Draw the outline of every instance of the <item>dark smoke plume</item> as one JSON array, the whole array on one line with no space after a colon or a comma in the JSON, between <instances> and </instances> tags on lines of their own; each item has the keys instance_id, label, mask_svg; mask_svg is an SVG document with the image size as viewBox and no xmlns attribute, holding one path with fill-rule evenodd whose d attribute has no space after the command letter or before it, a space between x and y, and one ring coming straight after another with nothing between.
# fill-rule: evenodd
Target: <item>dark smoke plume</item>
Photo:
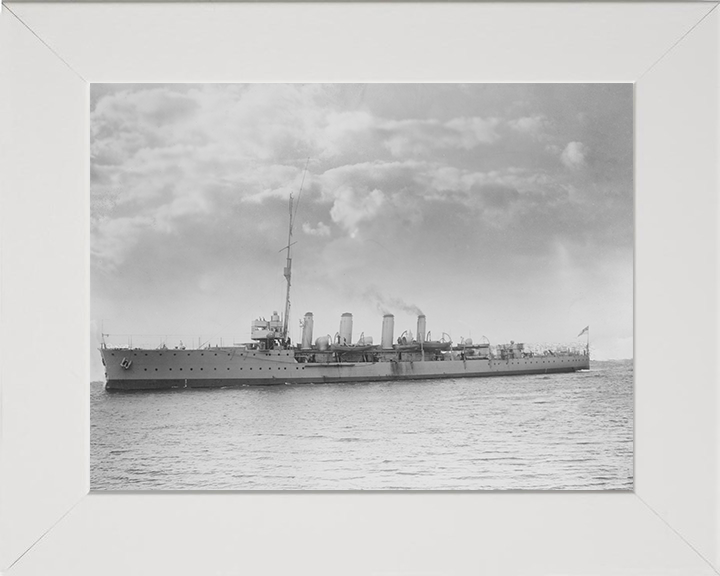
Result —
<instances>
[{"instance_id":1,"label":"dark smoke plume","mask_svg":"<svg viewBox=\"0 0 720 576\"><path fill-rule=\"evenodd\" d=\"M401 298L383 295L374 287L369 287L364 293L364 297L374 303L376 307L381 314L388 314L399 311L405 312L416 316L423 315L421 309L415 305L404 302Z\"/></svg>"}]
</instances>

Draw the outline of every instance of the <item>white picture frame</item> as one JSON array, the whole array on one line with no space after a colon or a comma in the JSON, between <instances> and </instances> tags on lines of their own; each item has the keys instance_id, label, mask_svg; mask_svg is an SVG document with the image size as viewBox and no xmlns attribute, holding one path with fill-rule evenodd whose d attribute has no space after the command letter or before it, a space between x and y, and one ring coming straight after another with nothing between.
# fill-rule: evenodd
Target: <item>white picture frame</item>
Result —
<instances>
[{"instance_id":1,"label":"white picture frame","mask_svg":"<svg viewBox=\"0 0 720 576\"><path fill-rule=\"evenodd\" d=\"M7 3L0 14L0 569L11 576L38 574L361 574L365 575L548 574L712 575L720 573L719 289L720 13L717 2L507 4L499 3L418 4L190 3ZM89 493L89 82L174 82L633 82L636 96L635 489L633 493L312 493Z\"/></svg>"}]
</instances>

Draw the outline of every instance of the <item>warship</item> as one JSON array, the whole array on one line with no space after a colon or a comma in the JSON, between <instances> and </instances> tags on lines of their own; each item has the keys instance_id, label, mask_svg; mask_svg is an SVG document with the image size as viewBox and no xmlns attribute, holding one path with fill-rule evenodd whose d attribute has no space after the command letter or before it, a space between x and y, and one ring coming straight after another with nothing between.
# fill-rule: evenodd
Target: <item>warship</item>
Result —
<instances>
[{"instance_id":1,"label":"warship","mask_svg":"<svg viewBox=\"0 0 720 576\"><path fill-rule=\"evenodd\" d=\"M292 193L289 200L290 219L284 271L286 290L284 315L274 311L269 320L261 317L251 323L251 342L229 346L200 346L196 349L159 347L155 349L107 346L103 333L100 351L105 372L106 390L146 390L192 388L216 388L255 385L346 383L563 373L589 369L589 326L579 335L588 334L587 345L579 348L561 347L534 349L515 342L493 346L489 342L475 343L469 338L455 344L445 332L440 339L433 340L426 328L426 316L421 314L417 317L416 336L407 330L394 339L394 315L387 313L382 320L380 343L375 344L372 338L363 335L353 342L353 317L351 313L342 314L338 331L334 337L320 336L313 341L314 315L308 311L301 322L302 332L301 341L293 345L289 337L290 296L292 264L291 252L295 216Z\"/></svg>"}]
</instances>

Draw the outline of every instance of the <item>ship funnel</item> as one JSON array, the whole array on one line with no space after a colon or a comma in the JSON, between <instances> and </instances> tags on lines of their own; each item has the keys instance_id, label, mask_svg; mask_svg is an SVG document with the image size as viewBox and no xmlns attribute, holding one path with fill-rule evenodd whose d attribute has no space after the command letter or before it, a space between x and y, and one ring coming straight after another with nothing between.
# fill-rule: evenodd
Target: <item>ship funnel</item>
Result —
<instances>
[{"instance_id":1,"label":"ship funnel","mask_svg":"<svg viewBox=\"0 0 720 576\"><path fill-rule=\"evenodd\" d=\"M391 314L385 314L383 318L381 345L382 349L392 349L393 347L394 316Z\"/></svg>"},{"instance_id":2,"label":"ship funnel","mask_svg":"<svg viewBox=\"0 0 720 576\"><path fill-rule=\"evenodd\" d=\"M426 333L426 319L425 315L419 315L417 322L417 342L421 343L425 343Z\"/></svg>"},{"instance_id":3,"label":"ship funnel","mask_svg":"<svg viewBox=\"0 0 720 576\"><path fill-rule=\"evenodd\" d=\"M351 313L344 313L341 317L339 333L339 339L338 343L341 345L350 345L352 342L352 328L353 318Z\"/></svg>"},{"instance_id":4,"label":"ship funnel","mask_svg":"<svg viewBox=\"0 0 720 576\"><path fill-rule=\"evenodd\" d=\"M313 326L313 314L309 312L305 314L303 323L302 338L301 345L302 349L310 349L312 344Z\"/></svg>"}]
</instances>

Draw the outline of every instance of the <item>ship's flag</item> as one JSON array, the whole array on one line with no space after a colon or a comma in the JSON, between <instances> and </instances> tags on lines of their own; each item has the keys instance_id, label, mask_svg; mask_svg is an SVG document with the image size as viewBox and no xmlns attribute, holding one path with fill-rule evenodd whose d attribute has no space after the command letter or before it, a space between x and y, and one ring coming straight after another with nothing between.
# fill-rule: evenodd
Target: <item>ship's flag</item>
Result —
<instances>
[{"instance_id":1,"label":"ship's flag","mask_svg":"<svg viewBox=\"0 0 720 576\"><path fill-rule=\"evenodd\" d=\"M589 326L587 326L578 334L578 338L579 337L589 332Z\"/></svg>"}]
</instances>

